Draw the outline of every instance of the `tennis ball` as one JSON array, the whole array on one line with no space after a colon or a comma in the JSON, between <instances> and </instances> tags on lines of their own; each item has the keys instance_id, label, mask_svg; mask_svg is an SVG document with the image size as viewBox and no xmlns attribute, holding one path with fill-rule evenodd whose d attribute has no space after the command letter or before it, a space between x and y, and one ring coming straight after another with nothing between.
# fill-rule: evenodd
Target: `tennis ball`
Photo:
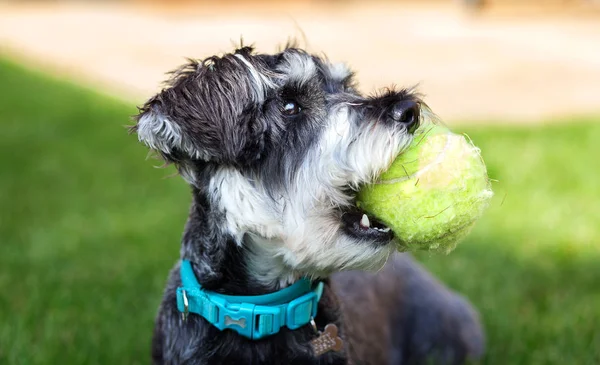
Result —
<instances>
[{"instance_id":1,"label":"tennis ball","mask_svg":"<svg viewBox=\"0 0 600 365\"><path fill-rule=\"evenodd\" d=\"M460 239L467 235L474 223L487 207L493 194L485 166L478 149L463 136L452 133L445 127L438 125L425 125L416 131L411 145L395 159L389 169L382 174L374 184L365 186L358 192L357 205L369 214L373 215L390 227L397 240L398 251L429 250L447 253L453 250Z\"/></svg>"}]
</instances>

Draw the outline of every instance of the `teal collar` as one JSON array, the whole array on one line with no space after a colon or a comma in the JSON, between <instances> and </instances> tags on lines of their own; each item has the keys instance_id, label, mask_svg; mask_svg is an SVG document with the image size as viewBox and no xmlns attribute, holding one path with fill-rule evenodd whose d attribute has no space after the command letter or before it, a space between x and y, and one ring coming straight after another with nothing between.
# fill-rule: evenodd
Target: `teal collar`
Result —
<instances>
[{"instance_id":1,"label":"teal collar","mask_svg":"<svg viewBox=\"0 0 600 365\"><path fill-rule=\"evenodd\" d=\"M199 315L220 330L230 329L249 339L258 339L275 334L284 326L293 330L308 324L317 312L317 305L321 297L324 283L320 282L314 285L307 279L303 278L287 288L269 294L253 296L236 296L220 294L203 289L197 280L190 262L182 259L180 270L182 286L177 289L177 307L185 320L190 312Z\"/></svg>"}]
</instances>

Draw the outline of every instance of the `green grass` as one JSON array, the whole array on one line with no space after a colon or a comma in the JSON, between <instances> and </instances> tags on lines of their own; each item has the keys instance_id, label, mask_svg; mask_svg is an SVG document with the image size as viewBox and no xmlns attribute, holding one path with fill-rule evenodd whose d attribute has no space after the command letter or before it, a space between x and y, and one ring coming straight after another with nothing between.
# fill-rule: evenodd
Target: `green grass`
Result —
<instances>
[{"instance_id":1,"label":"green grass","mask_svg":"<svg viewBox=\"0 0 600 365\"><path fill-rule=\"evenodd\" d=\"M168 270L178 256L179 240L189 203L187 186L178 179L164 179L174 171L152 168L158 161L145 161L147 153L124 128L135 107L24 70L5 61L0 62L0 208L0 364L147 364L152 324ZM600 186L600 122L591 118L577 123L534 127L471 127L465 130L482 149L492 177L498 180L493 205L467 240L450 256L419 255L423 262L447 284L468 296L482 312L488 338L488 352L484 364L600 364Z\"/></svg>"}]
</instances>

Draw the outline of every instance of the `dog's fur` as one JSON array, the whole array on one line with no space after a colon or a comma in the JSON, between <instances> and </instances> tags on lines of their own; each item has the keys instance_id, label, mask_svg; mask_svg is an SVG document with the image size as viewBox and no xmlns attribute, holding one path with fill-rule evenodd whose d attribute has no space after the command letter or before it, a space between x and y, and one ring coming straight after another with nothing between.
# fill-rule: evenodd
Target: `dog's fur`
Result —
<instances>
[{"instance_id":1,"label":"dog's fur","mask_svg":"<svg viewBox=\"0 0 600 365\"><path fill-rule=\"evenodd\" d=\"M407 255L394 254L393 236L372 216L372 228L367 230L359 224L362 214L355 205L354 196L360 185L372 182L412 140L411 118L423 121L434 116L412 90L388 90L382 94L366 98L356 91L352 74L343 64L334 64L292 46L275 55L255 54L250 47L243 47L232 53L191 62L174 72L166 88L141 107L134 129L140 140L175 166L192 188L193 201L182 241L181 258L191 261L198 280L207 290L234 295L256 295L277 291L303 276L326 282L316 321L318 328L336 322L344 342L344 350L316 357L309 344L315 333L309 325L293 331L284 328L275 335L259 340L249 340L231 331L219 331L196 314L183 321L176 307L176 288L181 284L178 264L171 272L156 322L152 354L155 364L412 364L430 363L457 364L482 355L483 337L477 316L467 302L438 283Z\"/></svg>"}]
</instances>

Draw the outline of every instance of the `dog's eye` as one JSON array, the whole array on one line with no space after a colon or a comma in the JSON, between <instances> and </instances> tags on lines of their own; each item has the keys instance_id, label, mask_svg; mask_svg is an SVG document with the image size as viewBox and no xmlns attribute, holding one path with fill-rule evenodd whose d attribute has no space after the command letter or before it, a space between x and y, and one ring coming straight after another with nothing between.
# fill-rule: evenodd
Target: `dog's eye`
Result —
<instances>
[{"instance_id":1,"label":"dog's eye","mask_svg":"<svg viewBox=\"0 0 600 365\"><path fill-rule=\"evenodd\" d=\"M299 114L301 110L301 107L296 102L292 101L285 101L284 103L283 112L285 115L292 116Z\"/></svg>"}]
</instances>

